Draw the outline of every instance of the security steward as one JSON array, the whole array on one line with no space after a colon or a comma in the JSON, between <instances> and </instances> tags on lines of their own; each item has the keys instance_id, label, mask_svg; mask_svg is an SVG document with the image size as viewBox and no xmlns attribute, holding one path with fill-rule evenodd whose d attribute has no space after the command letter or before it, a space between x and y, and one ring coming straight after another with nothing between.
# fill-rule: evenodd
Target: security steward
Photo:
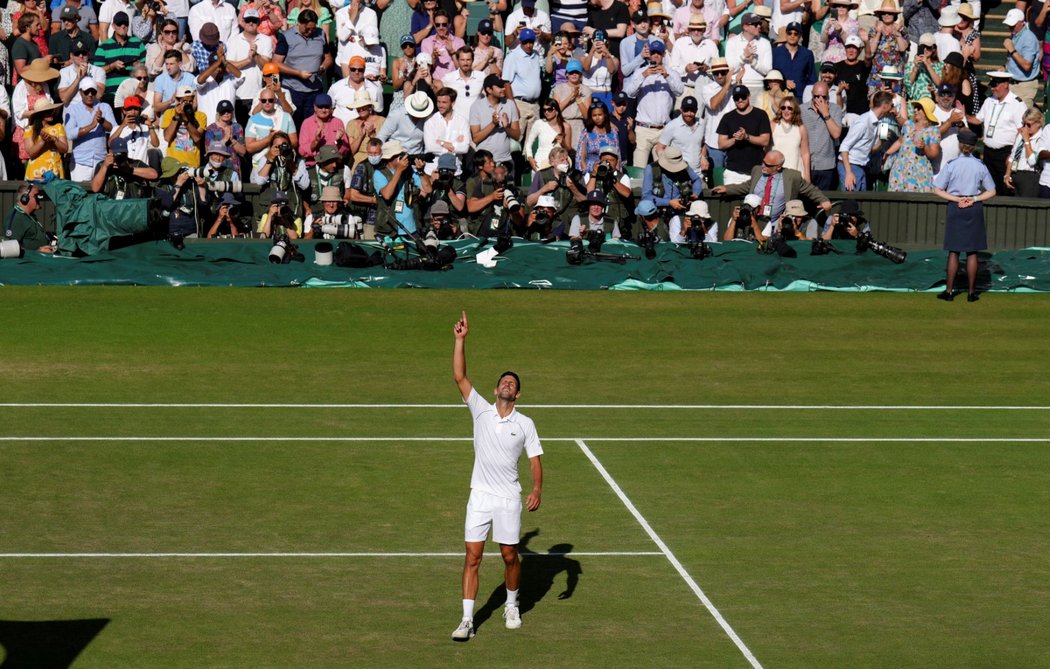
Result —
<instances>
[{"instance_id":1,"label":"security steward","mask_svg":"<svg viewBox=\"0 0 1050 669\"><path fill-rule=\"evenodd\" d=\"M37 220L35 213L39 208L44 196L36 185L26 183L19 187L16 203L5 220L4 239L17 241L21 244L23 249L30 249L45 253L54 253L54 248L51 244L51 239L46 232L43 224Z\"/></svg>"}]
</instances>

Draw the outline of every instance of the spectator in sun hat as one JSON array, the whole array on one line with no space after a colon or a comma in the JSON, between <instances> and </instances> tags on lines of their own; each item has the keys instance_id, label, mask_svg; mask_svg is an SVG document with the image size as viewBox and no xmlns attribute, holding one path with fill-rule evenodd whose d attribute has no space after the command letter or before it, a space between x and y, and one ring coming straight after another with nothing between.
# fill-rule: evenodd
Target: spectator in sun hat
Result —
<instances>
[{"instance_id":1,"label":"spectator in sun hat","mask_svg":"<svg viewBox=\"0 0 1050 669\"><path fill-rule=\"evenodd\" d=\"M705 27L700 39L709 39L716 43L720 43L722 39L722 30L721 21L725 4L722 0L686 0L674 11L671 24L672 31L676 39L689 36L689 23L697 19L702 19Z\"/></svg>"},{"instance_id":2,"label":"spectator in sun hat","mask_svg":"<svg viewBox=\"0 0 1050 669\"><path fill-rule=\"evenodd\" d=\"M694 15L686 27L687 33L676 41L668 59L668 66L679 74L685 87L685 95L698 95L697 89L707 80L706 71L711 60L719 56L717 44L705 37L706 31L706 22L702 15Z\"/></svg>"},{"instance_id":3,"label":"spectator in sun hat","mask_svg":"<svg viewBox=\"0 0 1050 669\"><path fill-rule=\"evenodd\" d=\"M386 144L393 140L398 142L406 152L412 155L422 155L425 151L425 123L437 108L434 102L425 92L417 91L405 99L404 106L393 111L376 136Z\"/></svg>"},{"instance_id":4,"label":"spectator in sun hat","mask_svg":"<svg viewBox=\"0 0 1050 669\"><path fill-rule=\"evenodd\" d=\"M658 141L660 132L669 121L676 98L684 93L684 86L680 76L674 71L664 66L665 45L660 41L654 40L649 43L650 59L651 65L645 69L639 68L624 84L624 92L638 100L635 124L636 145L632 162L636 167L644 167L648 162L653 148Z\"/></svg>"},{"instance_id":5,"label":"spectator in sun hat","mask_svg":"<svg viewBox=\"0 0 1050 669\"><path fill-rule=\"evenodd\" d=\"M507 17L504 22L505 30L505 43L508 49L515 47L519 42L519 36L522 30L527 29L532 30L537 40L536 50L541 56L545 54L546 45L550 44L552 37L552 28L551 19L548 13L537 8L535 0L522 0L517 6Z\"/></svg>"}]
</instances>

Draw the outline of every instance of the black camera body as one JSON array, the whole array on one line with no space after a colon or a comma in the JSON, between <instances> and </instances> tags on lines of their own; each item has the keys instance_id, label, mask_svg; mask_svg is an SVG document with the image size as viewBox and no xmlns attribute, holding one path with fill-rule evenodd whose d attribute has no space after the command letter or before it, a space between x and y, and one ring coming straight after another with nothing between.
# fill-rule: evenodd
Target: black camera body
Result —
<instances>
[{"instance_id":1,"label":"black camera body","mask_svg":"<svg viewBox=\"0 0 1050 669\"><path fill-rule=\"evenodd\" d=\"M752 207L746 204L743 204L739 207L737 219L737 227L750 227L754 220L754 211Z\"/></svg>"}]
</instances>

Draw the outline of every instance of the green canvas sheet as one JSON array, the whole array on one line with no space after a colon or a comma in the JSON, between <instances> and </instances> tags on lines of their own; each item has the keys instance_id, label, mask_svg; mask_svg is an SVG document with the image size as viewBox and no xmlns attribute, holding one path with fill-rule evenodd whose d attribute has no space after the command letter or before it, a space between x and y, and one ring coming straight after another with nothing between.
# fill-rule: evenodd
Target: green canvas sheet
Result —
<instances>
[{"instance_id":1,"label":"green canvas sheet","mask_svg":"<svg viewBox=\"0 0 1050 669\"><path fill-rule=\"evenodd\" d=\"M792 259L760 254L746 241L710 245L715 255L699 261L691 258L687 248L661 243L655 260L646 260L639 246L607 242L602 252L642 256L623 264L589 261L580 266L570 266L566 260L567 243L539 244L518 240L489 270L473 260L479 246L475 240L454 242L459 257L450 270L437 272L392 270L381 267L358 269L314 265L314 241L300 243L307 262L276 266L268 262L269 243L261 240L187 240L186 250L178 251L166 242L144 243L83 258L52 256L31 251L22 259L0 261L0 285L126 285L506 288L697 290L858 291L924 291L939 289L944 277L945 251L937 250L910 252L906 262L899 266L870 252L855 256L852 244L837 243L842 255L809 256L809 243L792 242L799 255ZM982 255L982 289L1050 291L1050 249L1025 249Z\"/></svg>"}]
</instances>

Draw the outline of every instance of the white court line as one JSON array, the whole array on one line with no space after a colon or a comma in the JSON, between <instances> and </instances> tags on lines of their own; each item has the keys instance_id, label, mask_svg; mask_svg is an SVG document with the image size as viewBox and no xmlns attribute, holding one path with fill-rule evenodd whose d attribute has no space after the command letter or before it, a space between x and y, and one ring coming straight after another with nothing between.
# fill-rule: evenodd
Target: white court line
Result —
<instances>
[{"instance_id":1,"label":"white court line","mask_svg":"<svg viewBox=\"0 0 1050 669\"><path fill-rule=\"evenodd\" d=\"M756 669L761 669L761 665L752 653L676 557L626 495L582 439L576 439L575 441L583 453L587 457L652 540L671 563L675 569L749 662Z\"/></svg>"},{"instance_id":2,"label":"white court line","mask_svg":"<svg viewBox=\"0 0 1050 669\"><path fill-rule=\"evenodd\" d=\"M799 405L701 404L519 404L519 409L589 409L594 410L611 409L666 410L695 409L796 410L902 410L945 411L1000 410L1021 411L1026 410L1043 411L1050 410L1050 406L1000 405ZM369 404L351 403L345 404L333 403L321 404L299 403L292 404L218 403L73 403L35 402L31 403L0 403L0 408L235 408L344 409L425 408L462 409L465 404L423 404L401 403Z\"/></svg>"},{"instance_id":3,"label":"white court line","mask_svg":"<svg viewBox=\"0 0 1050 669\"><path fill-rule=\"evenodd\" d=\"M60 558L95 559L130 558L141 559L164 558L192 558L196 559L215 558L388 558L413 557L462 558L464 552L459 552L125 552L22 552L0 553L0 559L11 558ZM660 551L643 551L581 552L572 551L541 553L528 552L520 554L523 559L535 557L610 557L663 556ZM501 553L492 552L485 555L492 558L499 557Z\"/></svg>"},{"instance_id":4,"label":"white court line","mask_svg":"<svg viewBox=\"0 0 1050 669\"><path fill-rule=\"evenodd\" d=\"M238 436L60 436L0 436L0 442L50 442L57 441L80 442L321 442L470 442L472 437L326 437L322 436L304 437ZM1050 443L1050 437L891 437L832 437L818 436L796 437L684 437L583 437L585 441L608 442L782 442L791 443L814 442L854 443ZM544 437L543 442L576 442L579 438L569 437Z\"/></svg>"}]
</instances>

